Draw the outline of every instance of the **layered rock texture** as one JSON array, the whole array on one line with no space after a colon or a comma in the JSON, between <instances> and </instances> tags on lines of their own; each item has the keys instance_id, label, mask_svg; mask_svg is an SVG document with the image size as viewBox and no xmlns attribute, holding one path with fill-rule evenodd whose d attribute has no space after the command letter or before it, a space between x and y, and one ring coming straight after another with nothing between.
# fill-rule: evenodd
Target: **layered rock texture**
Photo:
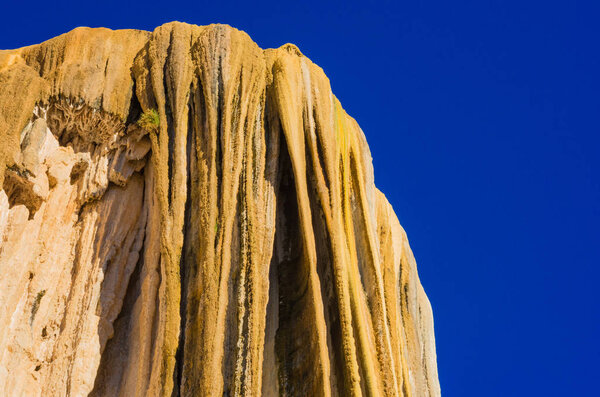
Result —
<instances>
[{"instance_id":1,"label":"layered rock texture","mask_svg":"<svg viewBox=\"0 0 600 397\"><path fill-rule=\"evenodd\" d=\"M418 279L415 261L405 234L384 195L375 188L370 154L363 132L338 102L323 71L291 44L262 51L245 33L224 25L198 26L169 22L153 32L80 28L41 44L0 53L0 268L0 394L14 396L439 396L431 307Z\"/></svg>"}]
</instances>

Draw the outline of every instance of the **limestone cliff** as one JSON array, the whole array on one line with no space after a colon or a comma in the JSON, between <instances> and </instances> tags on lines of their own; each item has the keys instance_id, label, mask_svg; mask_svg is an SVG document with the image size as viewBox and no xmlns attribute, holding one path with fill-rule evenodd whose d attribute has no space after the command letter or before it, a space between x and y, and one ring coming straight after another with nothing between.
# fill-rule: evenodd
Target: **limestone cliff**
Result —
<instances>
[{"instance_id":1,"label":"limestone cliff","mask_svg":"<svg viewBox=\"0 0 600 397\"><path fill-rule=\"evenodd\" d=\"M80 28L40 44L15 50L0 51L0 243L0 389L6 396L235 396L439 396L431 307L417 277L416 265L405 234L386 198L374 187L371 157L363 132L338 102L323 71L291 44L262 51L245 33L224 25L198 26L170 22L152 32Z\"/></svg>"}]
</instances>

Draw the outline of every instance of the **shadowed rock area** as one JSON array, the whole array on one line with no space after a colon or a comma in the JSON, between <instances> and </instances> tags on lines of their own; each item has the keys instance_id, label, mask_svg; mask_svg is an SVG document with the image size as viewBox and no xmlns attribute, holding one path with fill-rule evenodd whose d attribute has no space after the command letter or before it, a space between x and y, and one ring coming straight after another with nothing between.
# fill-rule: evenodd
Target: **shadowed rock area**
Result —
<instances>
[{"instance_id":1,"label":"shadowed rock area","mask_svg":"<svg viewBox=\"0 0 600 397\"><path fill-rule=\"evenodd\" d=\"M149 31L79 28L38 45L0 52L0 249L0 389L21 396L439 396L432 311L419 279L407 237L385 196L374 186L371 156L363 132L335 98L325 73L291 44L262 51L245 33L224 25L197 26L174 22Z\"/></svg>"}]
</instances>

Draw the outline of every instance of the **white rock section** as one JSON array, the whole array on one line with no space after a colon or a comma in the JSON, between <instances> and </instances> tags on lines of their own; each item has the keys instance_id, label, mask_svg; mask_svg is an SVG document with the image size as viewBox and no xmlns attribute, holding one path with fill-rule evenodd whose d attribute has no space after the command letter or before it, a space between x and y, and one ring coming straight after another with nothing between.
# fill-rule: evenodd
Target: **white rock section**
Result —
<instances>
[{"instance_id":1,"label":"white rock section","mask_svg":"<svg viewBox=\"0 0 600 397\"><path fill-rule=\"evenodd\" d=\"M0 191L0 322L6 326L0 327L0 389L14 396L52 396L59 395L86 396L92 390L104 345L113 332L112 323L119 314L130 276L136 265L144 236L146 210L143 204L144 179L127 163L126 152L134 153L131 157L140 163L148 151L145 144L132 139L132 146L111 150L96 145L91 152L75 152L72 146L61 146L41 117L27 126L22 135L21 146L21 167L7 174L16 188ZM109 174L119 175L119 186L109 183Z\"/></svg>"}]
</instances>

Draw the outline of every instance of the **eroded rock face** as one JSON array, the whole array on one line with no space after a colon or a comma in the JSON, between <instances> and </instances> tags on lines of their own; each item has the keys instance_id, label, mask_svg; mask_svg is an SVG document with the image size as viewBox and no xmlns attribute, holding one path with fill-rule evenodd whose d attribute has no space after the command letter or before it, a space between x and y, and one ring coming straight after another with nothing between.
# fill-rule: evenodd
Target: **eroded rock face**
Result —
<instances>
[{"instance_id":1,"label":"eroded rock face","mask_svg":"<svg viewBox=\"0 0 600 397\"><path fill-rule=\"evenodd\" d=\"M0 53L0 311L0 388L11 395L54 396L288 395L293 396L439 396L431 308L418 279L416 265L405 234L386 198L374 187L371 156L362 131L333 95L326 75L293 45L263 51L244 33L224 25L197 26L171 22L151 32L80 28L41 44ZM143 112L157 111L157 124L151 127L136 123Z\"/></svg>"}]
</instances>

